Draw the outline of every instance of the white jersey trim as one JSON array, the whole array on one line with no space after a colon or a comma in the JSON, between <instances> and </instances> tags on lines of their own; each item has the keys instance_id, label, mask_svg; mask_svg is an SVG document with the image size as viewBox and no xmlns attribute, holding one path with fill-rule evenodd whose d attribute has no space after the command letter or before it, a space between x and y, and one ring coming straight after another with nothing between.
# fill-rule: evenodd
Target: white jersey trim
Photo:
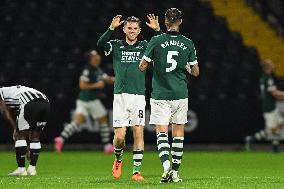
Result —
<instances>
[{"instance_id":1,"label":"white jersey trim","mask_svg":"<svg viewBox=\"0 0 284 189\"><path fill-rule=\"evenodd\" d=\"M152 60L148 57L144 55L142 58L143 59L147 61L147 62L151 62Z\"/></svg>"},{"instance_id":2,"label":"white jersey trim","mask_svg":"<svg viewBox=\"0 0 284 189\"><path fill-rule=\"evenodd\" d=\"M107 56L111 54L113 48L111 43L109 42L106 43L110 45L110 50L108 51L103 51L105 52L105 56Z\"/></svg>"}]
</instances>

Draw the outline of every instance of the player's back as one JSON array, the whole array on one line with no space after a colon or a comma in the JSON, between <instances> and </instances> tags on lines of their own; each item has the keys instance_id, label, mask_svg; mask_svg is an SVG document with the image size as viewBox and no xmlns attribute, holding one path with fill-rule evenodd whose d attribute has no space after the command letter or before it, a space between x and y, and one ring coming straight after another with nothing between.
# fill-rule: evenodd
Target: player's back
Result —
<instances>
[{"instance_id":1,"label":"player's back","mask_svg":"<svg viewBox=\"0 0 284 189\"><path fill-rule=\"evenodd\" d=\"M42 93L39 91L35 89L19 85L15 86L5 87L0 88L0 92L1 98L5 101L6 105L10 106L11 107L17 106L17 107L21 105L21 104L25 104L30 101L36 98L42 98L48 100L46 96Z\"/></svg>"},{"instance_id":2,"label":"player's back","mask_svg":"<svg viewBox=\"0 0 284 189\"><path fill-rule=\"evenodd\" d=\"M153 48L150 54L145 53L146 57L150 56L149 58L153 60L153 85L152 98L156 99L173 100L180 99L188 97L187 85L186 72L186 67L188 63L196 61L195 51L193 42L189 39L177 32L168 32L153 38L149 44L149 48Z\"/></svg>"}]
</instances>

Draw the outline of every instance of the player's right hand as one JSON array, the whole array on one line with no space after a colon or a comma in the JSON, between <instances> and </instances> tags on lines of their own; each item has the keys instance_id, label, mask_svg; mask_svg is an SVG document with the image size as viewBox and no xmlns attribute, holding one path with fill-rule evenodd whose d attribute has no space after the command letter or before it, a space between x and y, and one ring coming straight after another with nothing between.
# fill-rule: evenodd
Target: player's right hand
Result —
<instances>
[{"instance_id":1,"label":"player's right hand","mask_svg":"<svg viewBox=\"0 0 284 189\"><path fill-rule=\"evenodd\" d=\"M122 15L116 15L113 19L111 24L109 28L112 30L113 30L120 26L124 21L121 21Z\"/></svg>"},{"instance_id":2,"label":"player's right hand","mask_svg":"<svg viewBox=\"0 0 284 189\"><path fill-rule=\"evenodd\" d=\"M140 63L139 64L139 70L142 72L146 70L148 66L148 63L144 60L142 59Z\"/></svg>"}]
</instances>

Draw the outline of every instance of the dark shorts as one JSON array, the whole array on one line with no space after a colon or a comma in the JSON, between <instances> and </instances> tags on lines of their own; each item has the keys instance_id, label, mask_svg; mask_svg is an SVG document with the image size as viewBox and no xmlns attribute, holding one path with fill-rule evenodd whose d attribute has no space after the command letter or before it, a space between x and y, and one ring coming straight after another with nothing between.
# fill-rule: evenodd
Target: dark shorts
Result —
<instances>
[{"instance_id":1,"label":"dark shorts","mask_svg":"<svg viewBox=\"0 0 284 189\"><path fill-rule=\"evenodd\" d=\"M50 111L50 104L48 100L40 98L36 99L34 99L27 103L20 111L17 121L18 130L20 131L25 130L36 130L41 131L46 125L49 117Z\"/></svg>"}]
</instances>

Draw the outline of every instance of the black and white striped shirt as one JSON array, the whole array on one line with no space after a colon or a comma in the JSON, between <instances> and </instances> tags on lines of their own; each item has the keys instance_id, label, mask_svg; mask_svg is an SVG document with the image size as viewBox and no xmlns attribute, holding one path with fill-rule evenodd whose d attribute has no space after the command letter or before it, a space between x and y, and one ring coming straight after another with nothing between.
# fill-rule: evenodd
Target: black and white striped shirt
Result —
<instances>
[{"instance_id":1,"label":"black and white striped shirt","mask_svg":"<svg viewBox=\"0 0 284 189\"><path fill-rule=\"evenodd\" d=\"M0 88L0 96L3 101L5 101L5 104L13 110L17 110L16 111L22 108L26 104L30 101L37 98L42 98L48 100L46 96L42 93L32 88L27 87L18 85L19 86L4 87Z\"/></svg>"}]
</instances>

